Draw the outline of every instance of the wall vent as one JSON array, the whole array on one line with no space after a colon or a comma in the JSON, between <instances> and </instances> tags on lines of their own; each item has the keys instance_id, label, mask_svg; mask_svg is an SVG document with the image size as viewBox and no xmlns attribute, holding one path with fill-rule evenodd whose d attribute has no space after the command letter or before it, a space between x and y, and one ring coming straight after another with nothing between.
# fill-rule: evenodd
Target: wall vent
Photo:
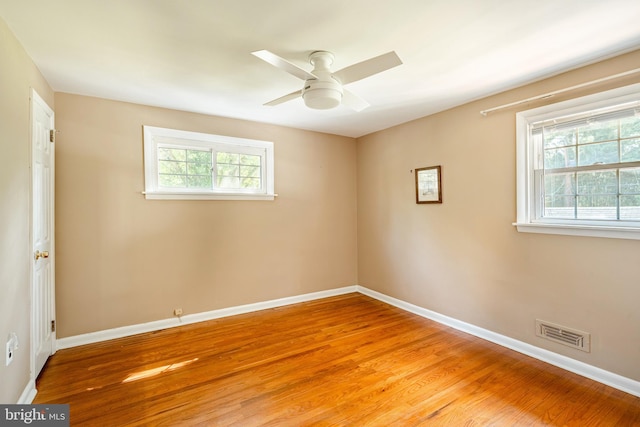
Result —
<instances>
[{"instance_id":1,"label":"wall vent","mask_svg":"<svg viewBox=\"0 0 640 427\"><path fill-rule=\"evenodd\" d=\"M587 352L590 352L590 334L585 332L566 327L542 320L536 318L536 335L543 338L559 343Z\"/></svg>"}]
</instances>

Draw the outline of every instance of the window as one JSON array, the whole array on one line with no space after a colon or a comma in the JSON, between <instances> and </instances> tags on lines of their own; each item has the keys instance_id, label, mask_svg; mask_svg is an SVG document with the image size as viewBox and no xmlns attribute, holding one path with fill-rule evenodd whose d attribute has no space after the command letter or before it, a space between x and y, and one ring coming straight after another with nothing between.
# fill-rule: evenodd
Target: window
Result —
<instances>
[{"instance_id":1,"label":"window","mask_svg":"<svg viewBox=\"0 0 640 427\"><path fill-rule=\"evenodd\" d=\"M517 137L517 231L529 232L640 239L640 83L631 86L521 112L516 115Z\"/></svg>"},{"instance_id":2,"label":"window","mask_svg":"<svg viewBox=\"0 0 640 427\"><path fill-rule=\"evenodd\" d=\"M231 200L274 200L274 167L273 146L271 142L144 126L145 195L147 199L208 199Z\"/></svg>"}]
</instances>

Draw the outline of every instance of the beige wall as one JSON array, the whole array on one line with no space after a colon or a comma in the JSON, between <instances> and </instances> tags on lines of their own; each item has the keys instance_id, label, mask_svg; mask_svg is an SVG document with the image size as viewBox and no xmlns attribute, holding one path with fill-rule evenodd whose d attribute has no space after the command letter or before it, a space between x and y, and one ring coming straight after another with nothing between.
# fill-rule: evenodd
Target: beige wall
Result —
<instances>
[{"instance_id":1,"label":"beige wall","mask_svg":"<svg viewBox=\"0 0 640 427\"><path fill-rule=\"evenodd\" d=\"M640 50L624 56L367 136L358 140L358 212L359 284L400 299L522 341L554 351L636 380L640 380L640 262L640 241L518 233L512 223L516 221L515 108L481 117L481 110L635 68L640 64ZM536 317L592 333L592 353L585 353L535 337L534 324ZM443 205L416 205L413 168L442 165ZM571 94L575 96L640 81L639 76ZM539 102L521 109L543 105Z\"/></svg>"},{"instance_id":2,"label":"beige wall","mask_svg":"<svg viewBox=\"0 0 640 427\"><path fill-rule=\"evenodd\" d=\"M53 92L5 23L0 18L0 349L0 403L16 403L30 380L30 247L29 232L30 210L30 92L32 86L48 104L53 107ZM5 345L8 335L14 331L19 337L20 345L10 366L5 366Z\"/></svg>"},{"instance_id":3,"label":"beige wall","mask_svg":"<svg viewBox=\"0 0 640 427\"><path fill-rule=\"evenodd\" d=\"M179 307L188 314L354 285L357 281L356 214L356 143L354 139L244 121L221 118L66 94L56 93L57 127L60 131L57 142L56 197L57 262L56 266L58 337L65 337L172 317L173 309ZM279 196L275 201L176 201L146 200L141 193L144 187L142 125L148 125L273 141L275 157L275 189Z\"/></svg>"}]
</instances>

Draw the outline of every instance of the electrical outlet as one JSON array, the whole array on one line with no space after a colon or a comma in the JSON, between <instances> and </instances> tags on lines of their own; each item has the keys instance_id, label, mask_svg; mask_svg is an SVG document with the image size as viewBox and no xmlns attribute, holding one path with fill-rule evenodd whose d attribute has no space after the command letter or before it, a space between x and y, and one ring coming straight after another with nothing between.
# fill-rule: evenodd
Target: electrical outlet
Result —
<instances>
[{"instance_id":1,"label":"electrical outlet","mask_svg":"<svg viewBox=\"0 0 640 427\"><path fill-rule=\"evenodd\" d=\"M15 352L18 348L18 338L17 333L13 332L9 334L8 339L6 345L6 367L13 361L13 359Z\"/></svg>"},{"instance_id":2,"label":"electrical outlet","mask_svg":"<svg viewBox=\"0 0 640 427\"><path fill-rule=\"evenodd\" d=\"M183 312L182 308L175 308L173 312L174 316L180 317L181 315L182 317Z\"/></svg>"},{"instance_id":3,"label":"electrical outlet","mask_svg":"<svg viewBox=\"0 0 640 427\"><path fill-rule=\"evenodd\" d=\"M14 351L13 344L12 340L9 340L6 344L6 366L7 366L13 361Z\"/></svg>"}]
</instances>

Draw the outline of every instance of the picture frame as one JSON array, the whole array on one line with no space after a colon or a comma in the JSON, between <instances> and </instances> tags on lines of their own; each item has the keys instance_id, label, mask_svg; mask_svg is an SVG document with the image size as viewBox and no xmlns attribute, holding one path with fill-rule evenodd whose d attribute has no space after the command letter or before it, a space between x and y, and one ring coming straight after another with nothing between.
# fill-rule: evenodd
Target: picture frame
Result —
<instances>
[{"instance_id":1,"label":"picture frame","mask_svg":"<svg viewBox=\"0 0 640 427\"><path fill-rule=\"evenodd\" d=\"M434 166L419 168L415 169L416 202L418 204L427 204L442 203L441 167L439 164L438 166Z\"/></svg>"}]
</instances>

